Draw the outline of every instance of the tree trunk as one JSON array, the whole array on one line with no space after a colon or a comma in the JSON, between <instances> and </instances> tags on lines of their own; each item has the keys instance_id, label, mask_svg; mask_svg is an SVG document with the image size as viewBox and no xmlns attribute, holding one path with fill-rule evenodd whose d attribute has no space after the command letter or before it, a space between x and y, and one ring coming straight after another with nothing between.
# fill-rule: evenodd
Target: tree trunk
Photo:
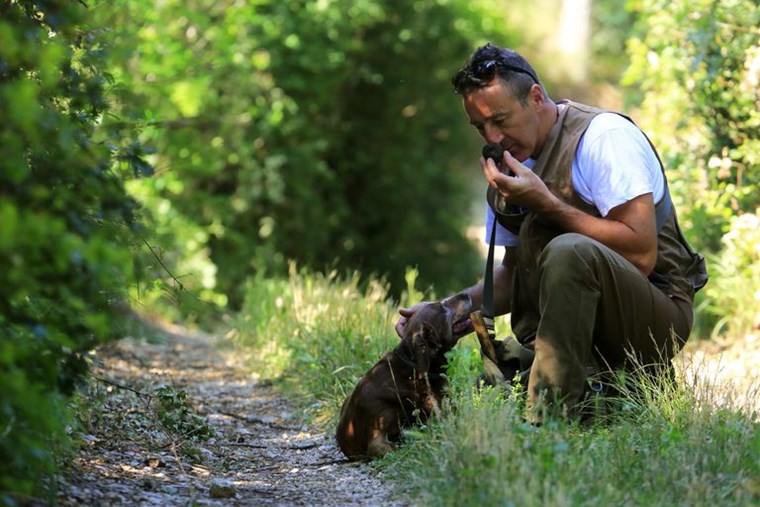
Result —
<instances>
[{"instance_id":1,"label":"tree trunk","mask_svg":"<svg viewBox=\"0 0 760 507\"><path fill-rule=\"evenodd\" d=\"M562 0L561 14L556 38L561 66L567 79L573 83L582 83L587 79L588 69L590 25L591 8L592 4L591 0Z\"/></svg>"}]
</instances>

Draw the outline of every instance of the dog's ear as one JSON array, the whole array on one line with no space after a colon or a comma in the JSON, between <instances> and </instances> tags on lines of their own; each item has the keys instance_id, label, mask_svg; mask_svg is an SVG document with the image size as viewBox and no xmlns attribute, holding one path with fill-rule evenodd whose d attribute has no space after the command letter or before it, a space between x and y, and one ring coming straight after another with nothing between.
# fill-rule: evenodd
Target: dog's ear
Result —
<instances>
[{"instance_id":1,"label":"dog's ear","mask_svg":"<svg viewBox=\"0 0 760 507\"><path fill-rule=\"evenodd\" d=\"M427 373L430 366L430 358L436 351L438 347L438 337L434 327L427 323L422 323L420 329L414 333L412 343L417 371L421 373Z\"/></svg>"}]
</instances>

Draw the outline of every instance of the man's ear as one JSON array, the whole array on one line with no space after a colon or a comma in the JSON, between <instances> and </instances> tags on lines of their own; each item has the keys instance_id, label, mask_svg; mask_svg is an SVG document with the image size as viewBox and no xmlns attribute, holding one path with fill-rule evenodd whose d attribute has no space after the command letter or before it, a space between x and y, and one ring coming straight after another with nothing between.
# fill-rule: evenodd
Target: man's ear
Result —
<instances>
[{"instance_id":1,"label":"man's ear","mask_svg":"<svg viewBox=\"0 0 760 507\"><path fill-rule=\"evenodd\" d=\"M535 108L540 109L544 104L545 98L543 89L541 85L534 83L528 93L528 97L529 103L533 105Z\"/></svg>"},{"instance_id":2,"label":"man's ear","mask_svg":"<svg viewBox=\"0 0 760 507\"><path fill-rule=\"evenodd\" d=\"M430 366L430 358L435 352L439 346L437 333L433 327L427 323L423 323L419 330L413 335L412 344L417 370L421 373L427 373Z\"/></svg>"}]
</instances>

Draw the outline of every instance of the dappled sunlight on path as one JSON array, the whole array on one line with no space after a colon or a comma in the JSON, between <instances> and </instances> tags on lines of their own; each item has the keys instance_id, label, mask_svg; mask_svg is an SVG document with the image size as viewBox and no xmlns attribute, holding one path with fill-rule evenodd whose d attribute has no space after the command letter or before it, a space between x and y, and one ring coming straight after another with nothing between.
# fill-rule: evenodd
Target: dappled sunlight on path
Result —
<instances>
[{"instance_id":1,"label":"dappled sunlight on path","mask_svg":"<svg viewBox=\"0 0 760 507\"><path fill-rule=\"evenodd\" d=\"M690 341L677 360L677 366L681 369L688 384L696 389L700 398L709 403L729 409L760 413L760 337L756 334L748 334L742 338L733 340L701 341Z\"/></svg>"},{"instance_id":2,"label":"dappled sunlight on path","mask_svg":"<svg viewBox=\"0 0 760 507\"><path fill-rule=\"evenodd\" d=\"M86 432L81 450L60 482L58 501L61 505L288 505L409 505L394 501L373 470L365 465L347 462L337 449L331 435L302 424L291 413L287 400L276 394L270 385L260 382L230 354L220 351L217 339L206 335L173 332L165 334L165 342L157 345L129 339L99 351L92 372L99 379L90 386L89 395L98 399L102 409L86 418ZM184 391L194 411L216 434L207 441L193 441L184 435L169 431L158 420L156 389L169 385L174 393Z\"/></svg>"}]
</instances>

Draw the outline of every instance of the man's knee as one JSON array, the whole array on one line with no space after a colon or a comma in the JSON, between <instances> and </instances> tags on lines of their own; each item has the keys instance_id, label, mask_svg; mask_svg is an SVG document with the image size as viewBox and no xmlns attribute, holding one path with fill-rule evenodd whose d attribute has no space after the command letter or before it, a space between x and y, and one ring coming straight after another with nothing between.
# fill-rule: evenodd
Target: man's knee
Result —
<instances>
[{"instance_id":1,"label":"man's knee","mask_svg":"<svg viewBox=\"0 0 760 507\"><path fill-rule=\"evenodd\" d=\"M575 270L587 268L597 259L603 256L602 249L605 247L595 240L581 234L573 233L566 233L556 237L549 242L541 254L540 263L541 269L554 268L558 268L564 271L571 272Z\"/></svg>"}]
</instances>

